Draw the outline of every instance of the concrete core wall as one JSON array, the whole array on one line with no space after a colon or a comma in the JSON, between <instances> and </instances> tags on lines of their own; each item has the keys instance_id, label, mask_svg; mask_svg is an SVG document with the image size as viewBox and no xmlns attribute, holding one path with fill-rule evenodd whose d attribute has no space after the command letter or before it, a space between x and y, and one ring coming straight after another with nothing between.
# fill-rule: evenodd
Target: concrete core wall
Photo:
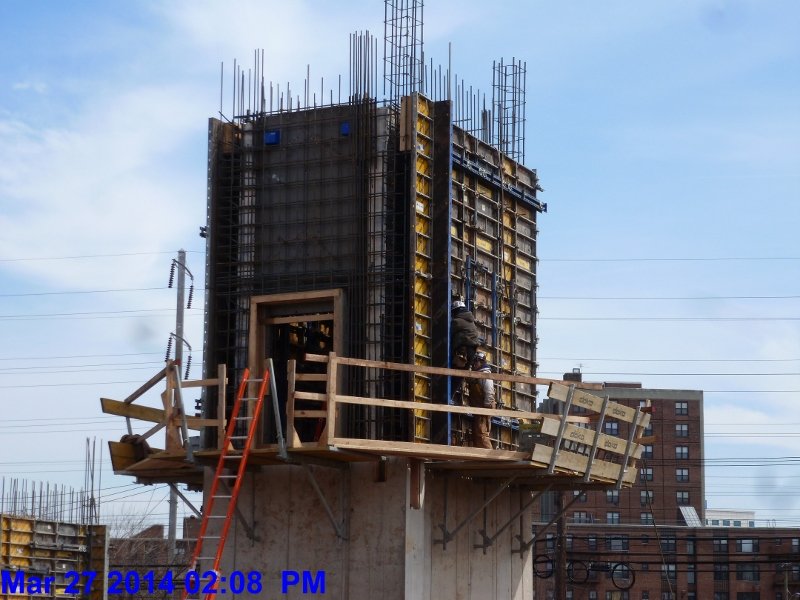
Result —
<instances>
[{"instance_id":1,"label":"concrete core wall","mask_svg":"<svg viewBox=\"0 0 800 600\"><path fill-rule=\"evenodd\" d=\"M520 546L518 536L530 540L530 518L527 509L509 525L487 549L473 547L483 541L478 530L485 529L490 538L517 513L530 496L530 492L507 488L483 510L478 510L500 485L500 481L471 481L454 473L426 472L420 509L411 508L411 470L407 459L389 458L382 469L375 463L345 463L344 468L294 465L262 467L261 472L247 475L237 506L257 538L253 541L237 518L231 529L222 566L222 573L258 571L264 587L261 595L238 597L275 597L290 598L323 597L335 599L432 600L455 598L463 600L530 600L533 592L531 551L511 553ZM290 588L287 595L282 594L281 578L284 571L311 572L325 571L325 594L303 594L302 584ZM310 471L347 540L340 539L310 478ZM444 522L451 533L473 512L478 511L443 548L441 526Z\"/></svg>"}]
</instances>

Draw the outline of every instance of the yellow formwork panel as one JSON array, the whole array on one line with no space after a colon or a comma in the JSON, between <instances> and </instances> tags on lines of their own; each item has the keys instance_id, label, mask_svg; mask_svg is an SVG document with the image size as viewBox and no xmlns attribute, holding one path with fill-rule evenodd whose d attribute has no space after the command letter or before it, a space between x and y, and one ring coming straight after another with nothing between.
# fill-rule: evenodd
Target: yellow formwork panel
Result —
<instances>
[{"instance_id":1,"label":"yellow formwork panel","mask_svg":"<svg viewBox=\"0 0 800 600\"><path fill-rule=\"evenodd\" d=\"M494 254L494 247L493 240L491 240L479 235L476 240L476 243L479 248L491 254Z\"/></svg>"},{"instance_id":2,"label":"yellow formwork panel","mask_svg":"<svg viewBox=\"0 0 800 600\"><path fill-rule=\"evenodd\" d=\"M526 270L530 271L532 266L532 265L531 261L524 257L518 255L516 260L516 264L520 267Z\"/></svg>"}]
</instances>

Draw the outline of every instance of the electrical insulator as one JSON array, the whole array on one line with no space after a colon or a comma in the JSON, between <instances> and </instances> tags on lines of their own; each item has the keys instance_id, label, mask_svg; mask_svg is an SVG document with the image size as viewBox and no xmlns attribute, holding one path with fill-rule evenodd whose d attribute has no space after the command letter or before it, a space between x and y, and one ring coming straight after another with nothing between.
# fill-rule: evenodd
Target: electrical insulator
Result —
<instances>
[{"instance_id":1,"label":"electrical insulator","mask_svg":"<svg viewBox=\"0 0 800 600\"><path fill-rule=\"evenodd\" d=\"M169 359L171 352L172 340L173 342L172 336L168 337L168 342L165 357L165 362L169 361Z\"/></svg>"},{"instance_id":2,"label":"electrical insulator","mask_svg":"<svg viewBox=\"0 0 800 600\"><path fill-rule=\"evenodd\" d=\"M176 261L173 258L173 261L171 265L168 286L171 289L173 286L174 278L176 265Z\"/></svg>"},{"instance_id":3,"label":"electrical insulator","mask_svg":"<svg viewBox=\"0 0 800 600\"><path fill-rule=\"evenodd\" d=\"M188 298L187 302L186 309L191 309L192 299L193 301L194 286L192 282L189 289Z\"/></svg>"},{"instance_id":4,"label":"electrical insulator","mask_svg":"<svg viewBox=\"0 0 800 600\"><path fill-rule=\"evenodd\" d=\"M190 354L187 359L185 372L184 375L184 380L188 379L191 365L192 358L191 354Z\"/></svg>"}]
</instances>

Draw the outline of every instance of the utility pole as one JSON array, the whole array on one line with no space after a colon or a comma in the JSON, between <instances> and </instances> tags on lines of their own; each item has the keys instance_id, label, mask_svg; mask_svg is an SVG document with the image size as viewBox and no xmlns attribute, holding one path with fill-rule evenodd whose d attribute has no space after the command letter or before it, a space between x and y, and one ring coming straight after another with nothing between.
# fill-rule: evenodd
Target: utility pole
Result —
<instances>
[{"instance_id":1,"label":"utility pole","mask_svg":"<svg viewBox=\"0 0 800 600\"><path fill-rule=\"evenodd\" d=\"M177 264L177 288L175 358L177 364L182 365L184 337L184 305L186 262L186 252L182 248L178 251ZM176 551L177 510L178 496L176 488L170 485L169 510L168 541L168 563L173 566Z\"/></svg>"},{"instance_id":2,"label":"utility pole","mask_svg":"<svg viewBox=\"0 0 800 600\"><path fill-rule=\"evenodd\" d=\"M566 581L567 577L566 566L566 518L564 512L564 492L560 490L555 493L556 503L556 509L558 516L556 524L556 551L554 565L554 572L555 576L554 587L554 598L558 600L563 600L566 596Z\"/></svg>"}]
</instances>

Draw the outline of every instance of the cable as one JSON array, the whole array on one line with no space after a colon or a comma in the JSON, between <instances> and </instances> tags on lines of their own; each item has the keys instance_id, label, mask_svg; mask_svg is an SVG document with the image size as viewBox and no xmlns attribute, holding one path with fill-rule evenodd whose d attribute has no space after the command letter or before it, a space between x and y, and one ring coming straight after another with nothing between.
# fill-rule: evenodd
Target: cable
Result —
<instances>
[{"instance_id":1,"label":"cable","mask_svg":"<svg viewBox=\"0 0 800 600\"><path fill-rule=\"evenodd\" d=\"M73 316L96 315L118 315L134 313L174 312L174 309L163 308L165 309L138 309L110 311L90 311L80 312L58 313L19 314L14 314L0 315L0 319L7 320L24 320L32 318L66 317Z\"/></svg>"},{"instance_id":2,"label":"cable","mask_svg":"<svg viewBox=\"0 0 800 600\"><path fill-rule=\"evenodd\" d=\"M537 317L539 321L547 320L548 321L642 321L665 322L734 322L767 321L800 321L800 317Z\"/></svg>"},{"instance_id":3,"label":"cable","mask_svg":"<svg viewBox=\"0 0 800 600\"><path fill-rule=\"evenodd\" d=\"M756 299L795 299L800 298L798 295L753 295L731 296L714 296L672 297L642 296L622 296L618 297L598 296L546 296L538 295L538 299L556 300L601 301L661 301L690 300L711 300Z\"/></svg>"},{"instance_id":4,"label":"cable","mask_svg":"<svg viewBox=\"0 0 800 600\"><path fill-rule=\"evenodd\" d=\"M113 357L135 356L150 355L158 355L162 352L142 352L138 353L103 354L66 355L56 356L12 357L4 357L0 358L0 361L16 360L23 361L34 360L38 361L43 360L68 359L82 358Z\"/></svg>"},{"instance_id":5,"label":"cable","mask_svg":"<svg viewBox=\"0 0 800 600\"><path fill-rule=\"evenodd\" d=\"M163 287L133 288L107 289L97 290L69 291L34 292L6 294L0 294L0 297L25 297L38 296L61 295L95 294L100 293L125 292L160 290L168 289L162 286Z\"/></svg>"},{"instance_id":6,"label":"cable","mask_svg":"<svg viewBox=\"0 0 800 600\"><path fill-rule=\"evenodd\" d=\"M604 258L538 258L538 262L710 262L733 261L793 261L800 260L800 257L790 257L680 257L648 257Z\"/></svg>"},{"instance_id":7,"label":"cable","mask_svg":"<svg viewBox=\"0 0 800 600\"><path fill-rule=\"evenodd\" d=\"M161 251L159 252L141 252L125 253L105 254L83 255L44 257L22 257L7 259L0 259L0 262L17 262L36 261L67 260L93 258L104 258L115 257L155 255L174 254L176 251ZM201 254L205 254L205 251L199 251L187 250L186 253Z\"/></svg>"}]
</instances>

